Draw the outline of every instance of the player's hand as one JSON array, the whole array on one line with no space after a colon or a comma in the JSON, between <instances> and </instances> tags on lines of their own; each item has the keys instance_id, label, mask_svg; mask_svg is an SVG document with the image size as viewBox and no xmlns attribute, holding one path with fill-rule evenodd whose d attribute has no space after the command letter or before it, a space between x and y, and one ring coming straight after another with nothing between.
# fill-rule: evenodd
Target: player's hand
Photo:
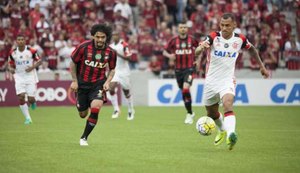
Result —
<instances>
[{"instance_id":1,"label":"player's hand","mask_svg":"<svg viewBox=\"0 0 300 173\"><path fill-rule=\"evenodd\" d=\"M13 74L15 73L15 69L13 68L9 68L9 72Z\"/></svg>"},{"instance_id":2,"label":"player's hand","mask_svg":"<svg viewBox=\"0 0 300 173\"><path fill-rule=\"evenodd\" d=\"M33 70L34 69L33 65L32 67L28 67L28 68L24 70L27 72L29 72Z\"/></svg>"},{"instance_id":3,"label":"player's hand","mask_svg":"<svg viewBox=\"0 0 300 173\"><path fill-rule=\"evenodd\" d=\"M76 92L77 92L78 88L78 84L77 81L72 81L71 86L70 84L71 91Z\"/></svg>"},{"instance_id":4,"label":"player's hand","mask_svg":"<svg viewBox=\"0 0 300 173\"><path fill-rule=\"evenodd\" d=\"M269 73L269 72L265 67L261 67L260 70L261 73L264 78L268 78L270 74Z\"/></svg>"},{"instance_id":5,"label":"player's hand","mask_svg":"<svg viewBox=\"0 0 300 173\"><path fill-rule=\"evenodd\" d=\"M209 48L210 46L208 41L203 41L205 42L199 43L199 46L201 50L205 48Z\"/></svg>"},{"instance_id":6,"label":"player's hand","mask_svg":"<svg viewBox=\"0 0 300 173\"><path fill-rule=\"evenodd\" d=\"M108 91L110 88L110 83L109 82L105 82L103 86L103 90L106 91Z\"/></svg>"},{"instance_id":7,"label":"player's hand","mask_svg":"<svg viewBox=\"0 0 300 173\"><path fill-rule=\"evenodd\" d=\"M176 55L174 54L170 54L169 59L171 60L175 60L176 59Z\"/></svg>"}]
</instances>

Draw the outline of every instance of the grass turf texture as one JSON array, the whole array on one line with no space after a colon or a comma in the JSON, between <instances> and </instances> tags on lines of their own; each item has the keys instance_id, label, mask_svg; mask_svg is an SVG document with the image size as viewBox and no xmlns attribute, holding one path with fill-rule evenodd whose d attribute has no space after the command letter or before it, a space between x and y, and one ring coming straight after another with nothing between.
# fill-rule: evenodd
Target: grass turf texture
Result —
<instances>
[{"instance_id":1,"label":"grass turf texture","mask_svg":"<svg viewBox=\"0 0 300 173\"><path fill-rule=\"evenodd\" d=\"M136 107L136 118L132 121L126 121L127 111L123 106L121 117L117 119L111 119L112 107L104 107L101 111L98 123L88 140L89 147L79 147L79 140L84 128L85 120L79 118L75 107L39 107L34 111L30 110L33 120L33 124L27 126L23 124L24 118L18 107L10 108L0 108L0 137L0 172L83 172L147 173L161 173L178 172L187 173L202 172L206 173L213 172L241 172L245 173L262 172L298 172L300 168L300 106L294 106L288 107L282 106L276 107L234 107L237 115L237 124L238 142L232 151L228 151L225 141L219 148L212 145L216 132L209 137L200 136L195 129L195 125L184 125L185 112L183 107ZM205 114L204 107L195 107L196 119Z\"/></svg>"}]
</instances>

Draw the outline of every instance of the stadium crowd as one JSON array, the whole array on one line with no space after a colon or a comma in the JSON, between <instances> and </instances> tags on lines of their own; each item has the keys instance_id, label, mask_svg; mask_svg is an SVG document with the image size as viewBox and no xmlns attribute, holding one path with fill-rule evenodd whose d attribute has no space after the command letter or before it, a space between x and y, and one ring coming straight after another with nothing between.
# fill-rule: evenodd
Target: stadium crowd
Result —
<instances>
[{"instance_id":1,"label":"stadium crowd","mask_svg":"<svg viewBox=\"0 0 300 173\"><path fill-rule=\"evenodd\" d=\"M43 58L43 62L38 71L40 73L58 70L69 70L70 54L79 43L91 37L89 31L93 23L108 22L114 25L115 29L121 31L121 35L129 44L133 54L130 63L132 69L151 69L157 76L162 71L170 71L174 64L162 55L164 47L169 39L176 35L176 26L178 21L187 21L190 34L200 41L210 32L219 30L217 23L223 12L233 12L238 20L236 32L241 32L258 48L266 67L273 71L279 68L286 68L292 70L300 70L300 26L300 1L290 0L169 0L52 0L1 0L0 5L0 71L6 71L8 52L14 47L17 34L25 34L27 44L37 49L39 54ZM241 53L237 63L237 68L249 68L257 71L258 67L253 57ZM204 74L205 60L205 55L203 55L201 62L200 76Z\"/></svg>"}]
</instances>

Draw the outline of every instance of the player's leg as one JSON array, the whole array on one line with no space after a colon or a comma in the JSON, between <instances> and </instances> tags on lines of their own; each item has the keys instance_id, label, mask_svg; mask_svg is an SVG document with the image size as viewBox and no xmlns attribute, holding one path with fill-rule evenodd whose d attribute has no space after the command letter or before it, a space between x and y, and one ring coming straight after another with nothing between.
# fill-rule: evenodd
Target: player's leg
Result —
<instances>
[{"instance_id":1,"label":"player's leg","mask_svg":"<svg viewBox=\"0 0 300 173\"><path fill-rule=\"evenodd\" d=\"M89 116L86 122L86 125L83 133L80 140L80 145L82 146L86 146L88 145L87 141L88 137L93 130L97 123L98 119L98 116L101 106L102 108L103 102L102 100L93 100L91 103L90 115Z\"/></svg>"},{"instance_id":2,"label":"player's leg","mask_svg":"<svg viewBox=\"0 0 300 173\"><path fill-rule=\"evenodd\" d=\"M236 118L234 113L233 110L234 95L231 93L227 93L222 97L224 112L224 122L225 128L227 132L227 143L230 151L231 150L232 150L237 141L237 136L235 131L236 123Z\"/></svg>"},{"instance_id":3,"label":"player's leg","mask_svg":"<svg viewBox=\"0 0 300 173\"><path fill-rule=\"evenodd\" d=\"M219 145L223 142L226 137L226 132L224 127L223 118L222 114L219 111L220 94L219 96L218 92L217 94L213 88L207 84L204 87L203 98L207 113L207 116L211 117L215 122L218 129L218 133L215 138L214 143L215 145Z\"/></svg>"},{"instance_id":4,"label":"player's leg","mask_svg":"<svg viewBox=\"0 0 300 173\"><path fill-rule=\"evenodd\" d=\"M207 116L211 117L215 122L218 129L218 133L216 137L215 138L214 144L216 145L220 145L224 140L226 136L226 132L224 127L223 118L222 114L219 111L219 103L216 103L210 106L206 106Z\"/></svg>"},{"instance_id":5,"label":"player's leg","mask_svg":"<svg viewBox=\"0 0 300 173\"><path fill-rule=\"evenodd\" d=\"M19 108L20 106L21 111L23 114L25 118L25 120L24 124L26 124L27 125L32 123L32 120L29 112L27 102L26 104L25 97L26 97L25 93L20 93L22 94L18 94L19 104Z\"/></svg>"},{"instance_id":6,"label":"player's leg","mask_svg":"<svg viewBox=\"0 0 300 173\"><path fill-rule=\"evenodd\" d=\"M112 118L118 118L120 113L120 111L118 103L118 97L116 91L118 83L116 82L111 82L110 84L110 88L109 92L111 96L111 100L110 98L113 107L114 109L114 111L112 115Z\"/></svg>"},{"instance_id":7,"label":"player's leg","mask_svg":"<svg viewBox=\"0 0 300 173\"><path fill-rule=\"evenodd\" d=\"M25 124L31 124L32 122L32 121L28 108L28 106L25 99L26 95L26 87L25 83L20 82L16 81L15 85L16 93L18 97L19 102L19 106L23 115L24 115L25 119L24 125Z\"/></svg>"},{"instance_id":8,"label":"player's leg","mask_svg":"<svg viewBox=\"0 0 300 173\"><path fill-rule=\"evenodd\" d=\"M193 111L192 110L192 100L190 91L190 87L192 86L193 79L193 75L191 71L186 71L188 72L184 72L183 85L182 92L182 96L187 113L185 121L186 124L192 124L193 122L193 118L195 115Z\"/></svg>"},{"instance_id":9,"label":"player's leg","mask_svg":"<svg viewBox=\"0 0 300 173\"><path fill-rule=\"evenodd\" d=\"M135 111L133 105L133 101L132 94L130 89L131 87L130 83L129 76L123 76L125 77L121 78L120 83L123 89L124 94L127 100L128 106L128 113L127 120L132 120L134 119Z\"/></svg>"},{"instance_id":10,"label":"player's leg","mask_svg":"<svg viewBox=\"0 0 300 173\"><path fill-rule=\"evenodd\" d=\"M29 83L31 84L27 84L26 87L28 99L28 101L32 110L35 110L37 105L36 104L36 100L35 98L37 87L35 83Z\"/></svg>"}]
</instances>

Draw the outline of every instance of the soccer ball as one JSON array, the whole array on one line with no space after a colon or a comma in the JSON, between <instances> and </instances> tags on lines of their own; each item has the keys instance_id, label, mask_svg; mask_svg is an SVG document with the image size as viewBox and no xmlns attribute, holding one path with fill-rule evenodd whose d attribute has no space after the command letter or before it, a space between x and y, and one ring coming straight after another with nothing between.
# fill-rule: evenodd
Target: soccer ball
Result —
<instances>
[{"instance_id":1,"label":"soccer ball","mask_svg":"<svg viewBox=\"0 0 300 173\"><path fill-rule=\"evenodd\" d=\"M199 133L204 136L208 136L212 134L212 133L215 129L216 126L214 120L211 118L207 116L203 116L199 118L196 124L196 128Z\"/></svg>"}]
</instances>

